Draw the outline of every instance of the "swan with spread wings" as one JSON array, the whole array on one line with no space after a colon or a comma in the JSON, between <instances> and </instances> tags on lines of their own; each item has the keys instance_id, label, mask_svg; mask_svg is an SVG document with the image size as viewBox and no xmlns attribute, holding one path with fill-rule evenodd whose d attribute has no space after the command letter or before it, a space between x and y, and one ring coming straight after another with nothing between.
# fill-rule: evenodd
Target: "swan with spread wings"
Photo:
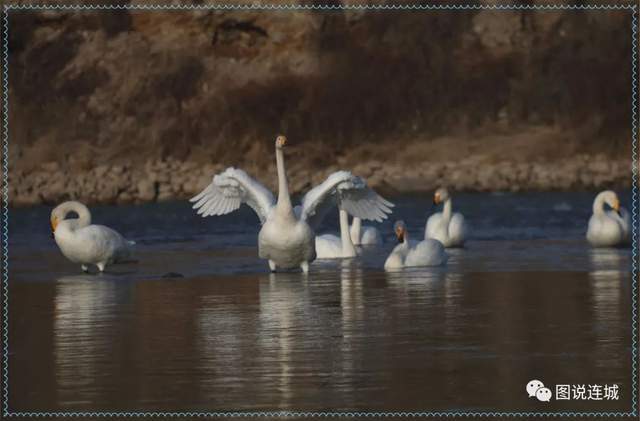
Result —
<instances>
[{"instance_id":1,"label":"swan with spread wings","mask_svg":"<svg viewBox=\"0 0 640 421\"><path fill-rule=\"evenodd\" d=\"M285 136L278 136L275 143L278 181L278 197L276 201L270 191L243 171L232 167L214 176L212 183L200 193L191 199L198 214L204 217L229 213L238 209L243 203L249 205L257 214L262 225L258 238L259 257L268 260L271 271L300 267L307 274L311 262L316 259L315 238L315 230L328 211L337 204L348 213L359 218L381 222L390 211L387 202L368 187L363 180L347 171L339 171L332 174L322 183L308 192L303 198L299 206L293 207L289 193L284 161L284 149L287 142Z\"/></svg>"}]
</instances>

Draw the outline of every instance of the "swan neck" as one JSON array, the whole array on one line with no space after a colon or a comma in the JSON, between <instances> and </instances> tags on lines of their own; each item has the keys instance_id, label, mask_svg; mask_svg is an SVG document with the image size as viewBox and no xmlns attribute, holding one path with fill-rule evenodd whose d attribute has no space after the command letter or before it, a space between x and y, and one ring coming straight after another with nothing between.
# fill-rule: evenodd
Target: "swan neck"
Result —
<instances>
[{"instance_id":1,"label":"swan neck","mask_svg":"<svg viewBox=\"0 0 640 421\"><path fill-rule=\"evenodd\" d=\"M348 214L344 209L339 209L339 218L340 226L343 257L352 257L356 255L356 251L350 236L349 227Z\"/></svg>"},{"instance_id":2,"label":"swan neck","mask_svg":"<svg viewBox=\"0 0 640 421\"><path fill-rule=\"evenodd\" d=\"M593 214L599 215L604 214L604 206L605 204L604 195L601 193L596 196L596 197L593 204Z\"/></svg>"},{"instance_id":3,"label":"swan neck","mask_svg":"<svg viewBox=\"0 0 640 421\"><path fill-rule=\"evenodd\" d=\"M360 240L361 230L361 219L357 217L354 217L353 220L350 231L350 233L353 241L355 239L356 241Z\"/></svg>"},{"instance_id":4,"label":"swan neck","mask_svg":"<svg viewBox=\"0 0 640 421\"><path fill-rule=\"evenodd\" d=\"M447 221L449 221L451 217L452 211L452 202L450 198L444 202L443 211L443 218Z\"/></svg>"},{"instance_id":5,"label":"swan neck","mask_svg":"<svg viewBox=\"0 0 640 421\"><path fill-rule=\"evenodd\" d=\"M403 235L403 240L402 245L404 249L408 249L409 247L409 234L407 230L405 228Z\"/></svg>"},{"instance_id":6,"label":"swan neck","mask_svg":"<svg viewBox=\"0 0 640 421\"><path fill-rule=\"evenodd\" d=\"M78 214L78 218L73 220L73 223L67 224L70 231L85 227L91 224L91 214L88 208L83 204L79 202L69 202L62 210L62 219L64 220L70 212L74 212Z\"/></svg>"},{"instance_id":7,"label":"swan neck","mask_svg":"<svg viewBox=\"0 0 640 421\"><path fill-rule=\"evenodd\" d=\"M280 213L284 213L288 214L293 212L290 198L289 193L287 180L284 162L283 152L281 148L276 148L276 158L278 181L278 195L277 208Z\"/></svg>"}]
</instances>

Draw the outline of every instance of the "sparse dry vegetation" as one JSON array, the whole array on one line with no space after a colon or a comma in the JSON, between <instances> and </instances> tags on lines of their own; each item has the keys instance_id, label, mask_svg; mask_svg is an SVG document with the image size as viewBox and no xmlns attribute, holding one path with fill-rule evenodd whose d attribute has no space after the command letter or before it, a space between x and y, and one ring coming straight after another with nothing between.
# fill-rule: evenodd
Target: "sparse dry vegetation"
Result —
<instances>
[{"instance_id":1,"label":"sparse dry vegetation","mask_svg":"<svg viewBox=\"0 0 640 421\"><path fill-rule=\"evenodd\" d=\"M350 167L362 161L407 162L417 164L460 161L474 157L485 166L501 162L545 162L568 159L578 154L602 154L616 161L628 159L630 150L631 16L628 11L480 11L376 12L245 12L193 11L153 12L131 11L61 12L12 11L10 15L10 170L26 174L54 161L68 173L83 173L100 164L140 166L149 161L171 160L216 165L243 165L258 174L266 174L271 166L272 144L276 133L285 133L302 151L292 153L295 164L306 170L324 170L338 163Z\"/></svg>"}]
</instances>

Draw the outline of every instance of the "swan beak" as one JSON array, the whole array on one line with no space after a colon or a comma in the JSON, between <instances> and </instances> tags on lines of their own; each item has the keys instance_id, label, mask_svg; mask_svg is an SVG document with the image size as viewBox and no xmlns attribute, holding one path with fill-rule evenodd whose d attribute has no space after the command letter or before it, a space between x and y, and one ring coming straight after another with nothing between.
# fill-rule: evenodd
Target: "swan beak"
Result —
<instances>
[{"instance_id":1,"label":"swan beak","mask_svg":"<svg viewBox=\"0 0 640 421\"><path fill-rule=\"evenodd\" d=\"M287 140L285 136L281 135L279 135L276 140L276 145L278 148L282 148L286 146Z\"/></svg>"},{"instance_id":2,"label":"swan beak","mask_svg":"<svg viewBox=\"0 0 640 421\"><path fill-rule=\"evenodd\" d=\"M57 218L53 218L51 219L52 237L53 237L55 233L56 228L58 224L58 220Z\"/></svg>"},{"instance_id":3,"label":"swan beak","mask_svg":"<svg viewBox=\"0 0 640 421\"><path fill-rule=\"evenodd\" d=\"M438 194L434 195L433 202L434 205L438 205L441 201L440 196L441 195Z\"/></svg>"},{"instance_id":4,"label":"swan beak","mask_svg":"<svg viewBox=\"0 0 640 421\"><path fill-rule=\"evenodd\" d=\"M620 216L621 216L620 211L620 205L619 201L616 201L613 205L612 207L615 212Z\"/></svg>"}]
</instances>

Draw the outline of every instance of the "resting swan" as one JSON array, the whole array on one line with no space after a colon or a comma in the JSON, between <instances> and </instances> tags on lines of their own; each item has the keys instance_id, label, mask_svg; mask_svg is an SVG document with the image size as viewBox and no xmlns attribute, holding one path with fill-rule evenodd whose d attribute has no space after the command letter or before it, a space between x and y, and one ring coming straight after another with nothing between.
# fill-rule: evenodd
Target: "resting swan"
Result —
<instances>
[{"instance_id":1,"label":"resting swan","mask_svg":"<svg viewBox=\"0 0 640 421\"><path fill-rule=\"evenodd\" d=\"M593 214L590 219L588 224L587 239L592 246L597 247L610 247L628 244L630 241L630 215L624 208L620 207L620 202L615 192L607 190L602 192L597 195L593 203ZM611 207L613 211L604 209L605 204Z\"/></svg>"},{"instance_id":2,"label":"resting swan","mask_svg":"<svg viewBox=\"0 0 640 421\"><path fill-rule=\"evenodd\" d=\"M378 229L374 227L368 226L362 227L360 218L354 217L350 230L350 234L352 242L356 245L369 246L381 246L383 242L382 237Z\"/></svg>"},{"instance_id":3,"label":"resting swan","mask_svg":"<svg viewBox=\"0 0 640 421\"><path fill-rule=\"evenodd\" d=\"M400 244L395 247L385 262L384 269L398 269L406 267L431 266L436 266L443 265L447 262L448 257L443 246L438 240L430 239L426 239L418 243L410 242L407 230L403 221L397 221L394 226L396 235Z\"/></svg>"},{"instance_id":4,"label":"resting swan","mask_svg":"<svg viewBox=\"0 0 640 421\"><path fill-rule=\"evenodd\" d=\"M91 224L91 215L89 209L82 203L75 201L67 201L53 209L50 220L55 240L62 253L66 258L75 263L80 263L83 271L88 273L89 265L96 265L101 273L108 264L125 260L131 256L132 246L136 243L124 239L119 233L105 226ZM65 219L70 212L76 212L79 218Z\"/></svg>"},{"instance_id":5,"label":"resting swan","mask_svg":"<svg viewBox=\"0 0 640 421\"><path fill-rule=\"evenodd\" d=\"M332 234L325 234L317 236L315 244L316 246L317 258L321 259L344 258L356 257L357 253L353 239L353 226L349 229L348 213L342 208L340 202L338 202L340 231L340 237ZM372 190L368 188L362 179L357 177L362 190L372 197L377 197L377 200L381 203L380 208L384 213L382 219L386 219L386 213L391 213L390 209L394 204L385 200ZM359 231L360 218L354 218L354 227L357 219Z\"/></svg>"},{"instance_id":6,"label":"resting swan","mask_svg":"<svg viewBox=\"0 0 640 421\"><path fill-rule=\"evenodd\" d=\"M314 230L328 211L335 205L335 200L339 199L342 208L350 214L366 219L381 221L384 216L384 203L379 196L369 194L370 190L360 188L361 179L346 171L339 171L330 175L323 183L311 190L303 197L301 205L293 208L289 194L283 154L286 141L285 136L278 136L275 143L278 180L278 198L276 202L270 191L241 170L230 168L213 177L213 182L191 200L200 215L205 216L227 214L237 209L245 202L257 213L262 225L258 238L259 257L268 260L271 271L299 267L307 274L309 265L316 257Z\"/></svg>"},{"instance_id":7,"label":"resting swan","mask_svg":"<svg viewBox=\"0 0 640 421\"><path fill-rule=\"evenodd\" d=\"M459 213L452 213L452 203L450 194L446 188L440 188L434 193L433 203L437 205L444 202L443 212L439 212L434 214L428 218L425 229L425 239L431 238L439 241L443 244L445 248L458 247L462 247L466 238L467 228L463 215Z\"/></svg>"}]
</instances>

